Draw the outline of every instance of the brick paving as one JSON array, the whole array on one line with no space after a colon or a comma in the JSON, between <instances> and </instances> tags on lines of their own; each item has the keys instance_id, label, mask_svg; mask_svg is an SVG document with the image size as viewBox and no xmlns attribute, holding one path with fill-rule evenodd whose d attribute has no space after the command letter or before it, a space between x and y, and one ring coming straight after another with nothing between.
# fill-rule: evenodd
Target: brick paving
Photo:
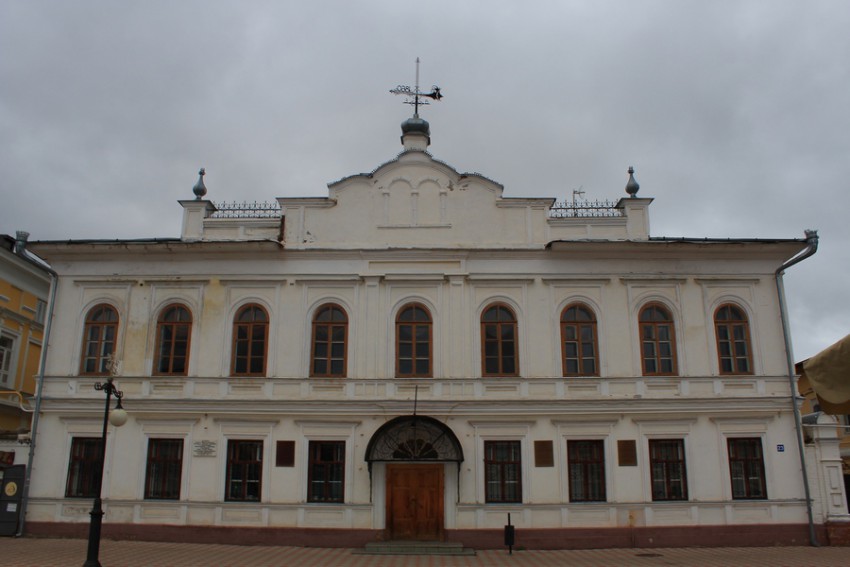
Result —
<instances>
[{"instance_id":1,"label":"brick paving","mask_svg":"<svg viewBox=\"0 0 850 567\"><path fill-rule=\"evenodd\" d=\"M506 551L480 550L476 556L392 556L354 555L351 549L343 549L186 544L104 540L101 545L100 562L105 567L501 567L755 567L847 567L850 563L850 547L699 548L579 550L561 551L516 551L510 556ZM12 567L65 567L83 565L86 555L86 541L77 539L0 538L0 565Z\"/></svg>"}]
</instances>

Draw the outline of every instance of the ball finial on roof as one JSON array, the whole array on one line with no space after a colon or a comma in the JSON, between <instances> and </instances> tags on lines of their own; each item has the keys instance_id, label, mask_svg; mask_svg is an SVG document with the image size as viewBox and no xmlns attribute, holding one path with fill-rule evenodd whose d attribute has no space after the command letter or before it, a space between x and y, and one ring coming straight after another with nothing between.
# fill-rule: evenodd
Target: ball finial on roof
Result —
<instances>
[{"instance_id":1,"label":"ball finial on roof","mask_svg":"<svg viewBox=\"0 0 850 567\"><path fill-rule=\"evenodd\" d=\"M205 168L201 168L199 171L199 178L197 182L193 188L193 192L196 196L196 200L200 200L208 193L203 180L203 176L205 175Z\"/></svg>"},{"instance_id":2,"label":"ball finial on roof","mask_svg":"<svg viewBox=\"0 0 850 567\"><path fill-rule=\"evenodd\" d=\"M626 185L625 190L630 197L635 198L640 186L634 178L634 169L631 165L628 169L629 177L628 181Z\"/></svg>"}]
</instances>

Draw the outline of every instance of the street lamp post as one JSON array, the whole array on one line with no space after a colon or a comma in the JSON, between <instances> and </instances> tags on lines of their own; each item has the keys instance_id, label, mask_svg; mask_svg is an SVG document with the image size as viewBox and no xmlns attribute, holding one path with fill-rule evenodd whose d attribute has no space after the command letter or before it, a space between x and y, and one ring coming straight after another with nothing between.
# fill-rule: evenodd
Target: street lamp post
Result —
<instances>
[{"instance_id":1,"label":"street lamp post","mask_svg":"<svg viewBox=\"0 0 850 567\"><path fill-rule=\"evenodd\" d=\"M117 427L123 425L127 419L127 414L121 404L123 393L113 384L113 376L109 376L106 383L98 383L94 385L95 390L104 391L106 395L100 451L100 466L95 479L96 495L90 515L90 527L88 541L87 558L82 567L101 567L99 560L99 551L103 514L101 494L106 452L107 427L110 422ZM110 400L113 395L117 400L117 406L110 414Z\"/></svg>"}]
</instances>

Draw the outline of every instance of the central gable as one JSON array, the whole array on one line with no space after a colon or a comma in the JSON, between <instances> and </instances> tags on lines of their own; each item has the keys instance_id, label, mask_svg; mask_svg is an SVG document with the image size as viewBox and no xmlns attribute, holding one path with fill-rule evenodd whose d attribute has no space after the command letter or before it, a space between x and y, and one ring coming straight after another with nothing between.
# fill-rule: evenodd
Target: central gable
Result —
<instances>
[{"instance_id":1,"label":"central gable","mask_svg":"<svg viewBox=\"0 0 850 567\"><path fill-rule=\"evenodd\" d=\"M546 218L553 199L504 199L501 185L481 175L461 173L423 151L405 151L396 159L382 165L372 173L351 176L329 185L329 197L325 199L278 199L286 218L285 239L287 247L350 248L380 249L385 248L435 248L540 247L546 245Z\"/></svg>"}]
</instances>

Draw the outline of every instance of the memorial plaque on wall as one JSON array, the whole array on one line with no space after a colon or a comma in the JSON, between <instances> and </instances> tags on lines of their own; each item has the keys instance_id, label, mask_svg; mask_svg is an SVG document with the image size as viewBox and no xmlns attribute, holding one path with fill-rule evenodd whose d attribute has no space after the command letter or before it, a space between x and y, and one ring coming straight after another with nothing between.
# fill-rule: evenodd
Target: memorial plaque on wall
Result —
<instances>
[{"instance_id":1,"label":"memorial plaque on wall","mask_svg":"<svg viewBox=\"0 0 850 567\"><path fill-rule=\"evenodd\" d=\"M634 440L620 440L617 442L618 452L618 460L619 466L637 466L636 441Z\"/></svg>"},{"instance_id":2,"label":"memorial plaque on wall","mask_svg":"<svg viewBox=\"0 0 850 567\"><path fill-rule=\"evenodd\" d=\"M535 466L538 467L554 467L553 442L548 440L534 442Z\"/></svg>"},{"instance_id":3,"label":"memorial plaque on wall","mask_svg":"<svg viewBox=\"0 0 850 567\"><path fill-rule=\"evenodd\" d=\"M193 444L193 457L215 457L217 453L217 445L215 441L205 440L200 441L195 441Z\"/></svg>"},{"instance_id":4,"label":"memorial plaque on wall","mask_svg":"<svg viewBox=\"0 0 850 567\"><path fill-rule=\"evenodd\" d=\"M294 467L295 447L295 441L277 441L276 448L276 467Z\"/></svg>"}]
</instances>

